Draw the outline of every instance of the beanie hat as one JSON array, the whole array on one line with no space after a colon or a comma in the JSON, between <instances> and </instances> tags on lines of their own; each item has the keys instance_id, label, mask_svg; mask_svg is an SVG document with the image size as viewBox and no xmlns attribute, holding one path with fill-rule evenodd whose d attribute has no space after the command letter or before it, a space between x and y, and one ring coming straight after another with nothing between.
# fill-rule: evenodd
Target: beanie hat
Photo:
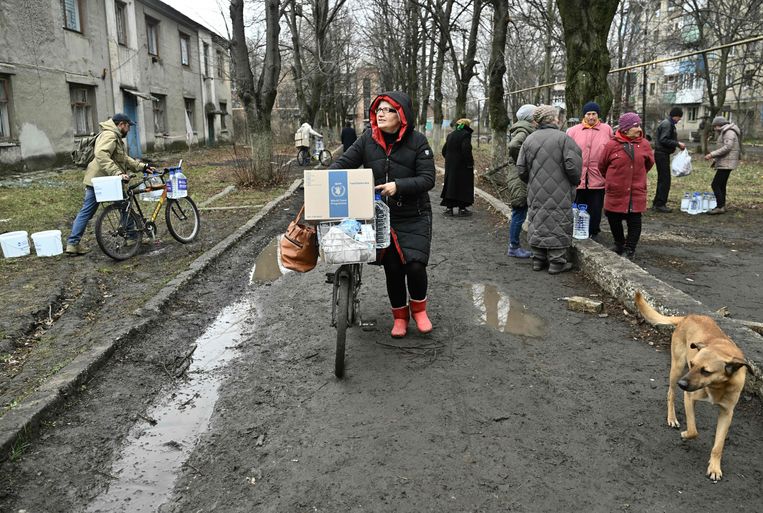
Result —
<instances>
[{"instance_id":1,"label":"beanie hat","mask_svg":"<svg viewBox=\"0 0 763 513\"><path fill-rule=\"evenodd\" d=\"M717 116L713 119L712 124L714 126L722 126L728 124L728 121L722 116Z\"/></svg>"},{"instance_id":2,"label":"beanie hat","mask_svg":"<svg viewBox=\"0 0 763 513\"><path fill-rule=\"evenodd\" d=\"M516 113L517 120L533 121L533 113L536 107L535 105L531 104L525 104L520 107Z\"/></svg>"},{"instance_id":3,"label":"beanie hat","mask_svg":"<svg viewBox=\"0 0 763 513\"><path fill-rule=\"evenodd\" d=\"M584 105L582 111L582 115L584 116L589 112L593 111L596 112L600 117L601 115L601 111L600 107L596 102L590 101Z\"/></svg>"},{"instance_id":4,"label":"beanie hat","mask_svg":"<svg viewBox=\"0 0 763 513\"><path fill-rule=\"evenodd\" d=\"M545 124L555 123L558 117L556 108L550 105L540 105L534 109L533 115L533 119L538 125Z\"/></svg>"},{"instance_id":5,"label":"beanie hat","mask_svg":"<svg viewBox=\"0 0 763 513\"><path fill-rule=\"evenodd\" d=\"M626 112L619 117L619 131L625 133L631 128L640 125L641 121L639 116L635 113L631 112Z\"/></svg>"},{"instance_id":6,"label":"beanie hat","mask_svg":"<svg viewBox=\"0 0 763 513\"><path fill-rule=\"evenodd\" d=\"M679 107L674 107L670 110L669 115L671 117L677 116L679 117L683 117L683 110Z\"/></svg>"}]
</instances>

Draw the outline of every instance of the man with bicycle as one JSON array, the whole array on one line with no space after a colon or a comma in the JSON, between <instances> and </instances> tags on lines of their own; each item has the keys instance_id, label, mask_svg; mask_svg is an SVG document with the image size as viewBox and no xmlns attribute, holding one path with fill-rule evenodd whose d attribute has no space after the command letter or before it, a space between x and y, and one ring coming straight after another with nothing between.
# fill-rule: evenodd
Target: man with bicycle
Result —
<instances>
[{"instance_id":1,"label":"man with bicycle","mask_svg":"<svg viewBox=\"0 0 763 513\"><path fill-rule=\"evenodd\" d=\"M148 164L139 162L128 155L124 140L134 124L127 115L118 112L110 119L100 123L100 132L95 142L93 161L88 164L83 181L85 188L84 202L73 223L71 234L67 239L67 244L65 252L69 255L82 255L88 253L89 249L79 244L89 222L97 210L98 206L91 180L96 177L113 176L121 176L124 181L128 181L130 172L141 172L149 169Z\"/></svg>"},{"instance_id":2,"label":"man with bicycle","mask_svg":"<svg viewBox=\"0 0 763 513\"><path fill-rule=\"evenodd\" d=\"M301 125L295 134L295 145L298 150L306 150L308 155L310 155L311 137L322 138L323 136L312 128L310 124L306 122Z\"/></svg>"}]
</instances>

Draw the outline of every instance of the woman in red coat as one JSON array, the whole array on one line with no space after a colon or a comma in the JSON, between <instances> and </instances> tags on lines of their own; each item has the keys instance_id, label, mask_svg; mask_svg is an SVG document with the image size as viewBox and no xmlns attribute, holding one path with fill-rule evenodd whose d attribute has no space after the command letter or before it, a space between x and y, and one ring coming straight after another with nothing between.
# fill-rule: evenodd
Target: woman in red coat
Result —
<instances>
[{"instance_id":1,"label":"woman in red coat","mask_svg":"<svg viewBox=\"0 0 763 513\"><path fill-rule=\"evenodd\" d=\"M641 234L641 215L647 208L647 172L654 166L654 154L648 141L644 139L639 116L635 113L629 112L620 116L618 129L613 137L606 145L600 157L599 167L605 179L605 189L604 210L609 222L615 245L613 251L620 255L625 254L627 258L632 259ZM627 237L624 233L623 220L627 226Z\"/></svg>"}]
</instances>

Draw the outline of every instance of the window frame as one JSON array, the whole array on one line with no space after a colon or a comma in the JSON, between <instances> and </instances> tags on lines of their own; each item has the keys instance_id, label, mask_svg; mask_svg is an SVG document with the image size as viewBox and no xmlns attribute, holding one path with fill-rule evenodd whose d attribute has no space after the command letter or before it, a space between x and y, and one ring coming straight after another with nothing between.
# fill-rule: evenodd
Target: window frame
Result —
<instances>
[{"instance_id":1,"label":"window frame","mask_svg":"<svg viewBox=\"0 0 763 513\"><path fill-rule=\"evenodd\" d=\"M184 97L184 110L187 115L190 122L193 133L196 134L195 109L195 98ZM190 110L189 107L189 102L190 104Z\"/></svg>"},{"instance_id":2,"label":"window frame","mask_svg":"<svg viewBox=\"0 0 763 513\"><path fill-rule=\"evenodd\" d=\"M128 46L126 13L127 5L124 1L115 0L115 7L116 31L118 45Z\"/></svg>"},{"instance_id":3,"label":"window frame","mask_svg":"<svg viewBox=\"0 0 763 513\"><path fill-rule=\"evenodd\" d=\"M75 137L87 136L95 131L97 116L96 112L95 91L95 86L91 86L69 82L70 104L72 111L72 126ZM79 118L77 110L84 107L85 110L83 114L83 118L85 122L85 130L81 130L78 122ZM75 96L77 91L82 91L86 94L84 102L78 100Z\"/></svg>"},{"instance_id":4,"label":"window frame","mask_svg":"<svg viewBox=\"0 0 763 513\"><path fill-rule=\"evenodd\" d=\"M205 42L203 44L203 75L206 79L210 76L209 69L209 44Z\"/></svg>"},{"instance_id":5,"label":"window frame","mask_svg":"<svg viewBox=\"0 0 763 513\"><path fill-rule=\"evenodd\" d=\"M63 13L63 29L81 34L84 34L83 21L83 15L82 0L61 0L61 4ZM68 15L67 3L70 3L73 9L73 13L76 17L76 29L74 26L70 26L70 19Z\"/></svg>"},{"instance_id":6,"label":"window frame","mask_svg":"<svg viewBox=\"0 0 763 513\"><path fill-rule=\"evenodd\" d=\"M167 135L169 132L167 118L167 108L166 95L152 93L152 95L160 101L152 101L152 107L154 130L154 135ZM162 127L158 126L157 120L161 121Z\"/></svg>"},{"instance_id":7,"label":"window frame","mask_svg":"<svg viewBox=\"0 0 763 513\"><path fill-rule=\"evenodd\" d=\"M189 35L180 31L180 59L181 65L186 67L190 67L191 63L191 39ZM183 62L183 47L184 41L186 46L185 51L185 56L186 62Z\"/></svg>"},{"instance_id":8,"label":"window frame","mask_svg":"<svg viewBox=\"0 0 763 513\"><path fill-rule=\"evenodd\" d=\"M217 77L220 78L224 78L224 54L222 51L218 50L216 51L217 55Z\"/></svg>"},{"instance_id":9,"label":"window frame","mask_svg":"<svg viewBox=\"0 0 763 513\"><path fill-rule=\"evenodd\" d=\"M228 117L227 106L227 102L219 102L219 103L221 114L220 119L221 117L221 131L227 131L226 118L227 115Z\"/></svg>"},{"instance_id":10,"label":"window frame","mask_svg":"<svg viewBox=\"0 0 763 513\"><path fill-rule=\"evenodd\" d=\"M159 29L160 21L147 15L146 14L145 19L147 40L146 41L148 54L153 57L160 58L160 44ZM152 34L153 36L153 45L154 47L152 52Z\"/></svg>"},{"instance_id":11,"label":"window frame","mask_svg":"<svg viewBox=\"0 0 763 513\"><path fill-rule=\"evenodd\" d=\"M11 77L6 75L0 75L0 92L6 96L4 100L0 98L0 142L10 142L13 138L13 125L11 121L12 117L12 102ZM6 135L2 135L4 131Z\"/></svg>"}]
</instances>

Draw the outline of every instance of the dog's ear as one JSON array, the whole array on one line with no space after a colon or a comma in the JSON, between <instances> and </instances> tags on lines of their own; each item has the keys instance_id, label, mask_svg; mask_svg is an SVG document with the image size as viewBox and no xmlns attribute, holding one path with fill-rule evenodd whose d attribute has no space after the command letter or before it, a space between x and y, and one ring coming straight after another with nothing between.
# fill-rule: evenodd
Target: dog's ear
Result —
<instances>
[{"instance_id":1,"label":"dog's ear","mask_svg":"<svg viewBox=\"0 0 763 513\"><path fill-rule=\"evenodd\" d=\"M734 359L725 364L725 373L730 376L734 374L738 369L744 366L752 373L753 371L752 367L747 361L738 359Z\"/></svg>"},{"instance_id":2,"label":"dog's ear","mask_svg":"<svg viewBox=\"0 0 763 513\"><path fill-rule=\"evenodd\" d=\"M698 350L700 350L707 346L704 345L706 344L698 343L690 343L690 348Z\"/></svg>"}]
</instances>

